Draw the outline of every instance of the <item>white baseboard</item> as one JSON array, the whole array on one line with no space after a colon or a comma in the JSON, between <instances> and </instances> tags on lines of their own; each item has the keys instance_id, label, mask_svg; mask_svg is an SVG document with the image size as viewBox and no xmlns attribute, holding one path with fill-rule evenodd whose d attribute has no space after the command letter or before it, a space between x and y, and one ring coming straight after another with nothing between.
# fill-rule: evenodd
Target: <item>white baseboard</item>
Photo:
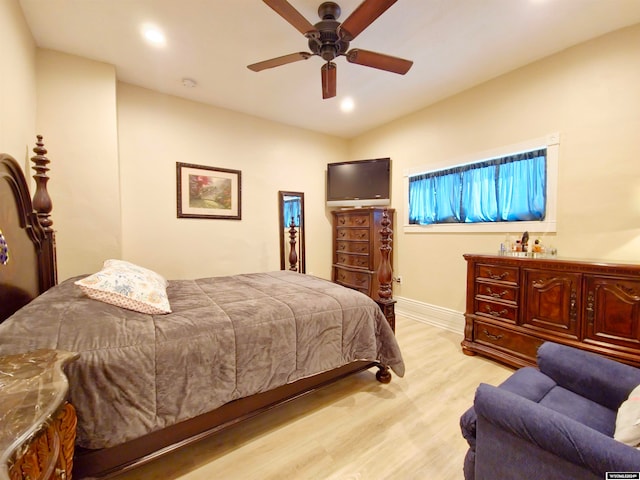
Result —
<instances>
[{"instance_id":1,"label":"white baseboard","mask_svg":"<svg viewBox=\"0 0 640 480\"><path fill-rule=\"evenodd\" d=\"M449 309L402 297L393 297L397 302L395 308L396 313L410 319L438 327L464 336L464 328L465 322L463 313Z\"/></svg>"}]
</instances>

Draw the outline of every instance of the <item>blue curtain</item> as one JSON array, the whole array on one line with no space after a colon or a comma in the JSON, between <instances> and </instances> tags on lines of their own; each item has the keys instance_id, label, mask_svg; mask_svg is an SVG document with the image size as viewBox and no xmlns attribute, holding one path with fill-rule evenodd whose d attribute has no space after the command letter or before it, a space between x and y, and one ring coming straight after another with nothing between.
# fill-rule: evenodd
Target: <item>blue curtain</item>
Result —
<instances>
[{"instance_id":1,"label":"blue curtain","mask_svg":"<svg viewBox=\"0 0 640 480\"><path fill-rule=\"evenodd\" d=\"M292 199L285 199L284 202L283 217L284 215L284 224L286 228L289 228L291 223L292 216L296 227L300 227L300 213L301 203L299 198L294 198Z\"/></svg>"},{"instance_id":2,"label":"blue curtain","mask_svg":"<svg viewBox=\"0 0 640 480\"><path fill-rule=\"evenodd\" d=\"M458 168L445 171L431 173L410 178L409 200L410 208L409 214L410 224L451 223L460 221L460 197L459 193L461 186L460 174Z\"/></svg>"},{"instance_id":3,"label":"blue curtain","mask_svg":"<svg viewBox=\"0 0 640 480\"><path fill-rule=\"evenodd\" d=\"M533 151L435 172L409 177L409 224L423 224L460 222L471 223L505 221L543 220L545 215L546 201L546 148Z\"/></svg>"},{"instance_id":4,"label":"blue curtain","mask_svg":"<svg viewBox=\"0 0 640 480\"><path fill-rule=\"evenodd\" d=\"M409 178L409 224L430 224L435 223L436 215L435 196L435 182L433 177L429 177L424 175Z\"/></svg>"},{"instance_id":5,"label":"blue curtain","mask_svg":"<svg viewBox=\"0 0 640 480\"><path fill-rule=\"evenodd\" d=\"M461 220L461 210L460 193L462 185L461 177L459 171L455 171L444 175L435 177L436 199L436 223L459 223Z\"/></svg>"},{"instance_id":6,"label":"blue curtain","mask_svg":"<svg viewBox=\"0 0 640 480\"><path fill-rule=\"evenodd\" d=\"M495 182L497 165L486 165L480 168L464 169L462 173L463 182L462 197L461 202L462 202L464 214L464 222L468 223L489 222L496 221L498 209Z\"/></svg>"},{"instance_id":7,"label":"blue curtain","mask_svg":"<svg viewBox=\"0 0 640 480\"><path fill-rule=\"evenodd\" d=\"M545 216L546 198L546 149L513 156L499 165L500 172L497 182L497 187L499 195L499 221L543 220Z\"/></svg>"}]
</instances>

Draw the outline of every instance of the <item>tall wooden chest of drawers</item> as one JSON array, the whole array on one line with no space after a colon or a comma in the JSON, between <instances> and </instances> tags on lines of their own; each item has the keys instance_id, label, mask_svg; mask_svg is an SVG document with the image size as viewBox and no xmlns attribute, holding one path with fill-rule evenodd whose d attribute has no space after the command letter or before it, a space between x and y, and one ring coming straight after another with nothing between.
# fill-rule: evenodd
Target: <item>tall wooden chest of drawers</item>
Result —
<instances>
[{"instance_id":1,"label":"tall wooden chest of drawers","mask_svg":"<svg viewBox=\"0 0 640 480\"><path fill-rule=\"evenodd\" d=\"M640 265L565 260L561 259L479 255L464 255L467 262L467 294L465 318L465 337L462 343L463 352L472 355L478 353L517 367L535 365L537 349L545 341L552 341L594 352L640 367Z\"/></svg>"},{"instance_id":2,"label":"tall wooden chest of drawers","mask_svg":"<svg viewBox=\"0 0 640 480\"><path fill-rule=\"evenodd\" d=\"M384 208L358 208L345 210L332 211L333 219L333 253L332 280L337 283L360 291L377 301L379 285L377 274L381 259L381 224ZM393 226L394 209L387 209L389 220Z\"/></svg>"}]
</instances>

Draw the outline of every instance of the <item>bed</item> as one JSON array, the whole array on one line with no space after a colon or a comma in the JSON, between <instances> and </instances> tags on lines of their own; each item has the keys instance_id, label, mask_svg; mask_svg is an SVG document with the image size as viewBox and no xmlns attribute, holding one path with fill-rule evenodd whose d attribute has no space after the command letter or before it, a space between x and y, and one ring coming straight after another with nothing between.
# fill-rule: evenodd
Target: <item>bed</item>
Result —
<instances>
[{"instance_id":1,"label":"bed","mask_svg":"<svg viewBox=\"0 0 640 480\"><path fill-rule=\"evenodd\" d=\"M79 352L79 359L64 368L70 383L69 401L77 409L78 423L73 472L75 478L105 476L134 467L182 446L198 440L343 377L376 366L376 378L385 384L391 380L390 370L402 377L405 367L391 327L376 302L361 293L313 276L290 271L280 271L164 282L170 312L140 312L88 297L85 285L110 266L127 267L128 261L108 260L103 271L57 282L55 263L55 241L47 183L48 160L41 136L37 139L34 158L36 190L31 202L22 170L10 155L0 155L0 342L0 356L44 348Z\"/></svg>"}]
</instances>

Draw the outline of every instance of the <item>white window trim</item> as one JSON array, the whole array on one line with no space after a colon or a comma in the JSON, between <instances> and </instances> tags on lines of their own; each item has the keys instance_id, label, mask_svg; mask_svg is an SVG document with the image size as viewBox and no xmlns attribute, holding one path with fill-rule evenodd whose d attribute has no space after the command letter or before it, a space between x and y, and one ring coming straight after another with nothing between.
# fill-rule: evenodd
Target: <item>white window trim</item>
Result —
<instances>
[{"instance_id":1,"label":"white window trim","mask_svg":"<svg viewBox=\"0 0 640 480\"><path fill-rule=\"evenodd\" d=\"M452 160L439 165L433 165L408 169L403 174L403 197L405 206L404 210L403 233L472 233L526 231L537 233L543 233L556 232L559 151L560 133L553 133L542 137L480 153L470 155ZM409 224L409 177L426 172L454 167L515 154L515 153L530 151L538 148L547 148L547 200L545 219L541 221L464 223L452 223L421 225Z\"/></svg>"}]
</instances>

